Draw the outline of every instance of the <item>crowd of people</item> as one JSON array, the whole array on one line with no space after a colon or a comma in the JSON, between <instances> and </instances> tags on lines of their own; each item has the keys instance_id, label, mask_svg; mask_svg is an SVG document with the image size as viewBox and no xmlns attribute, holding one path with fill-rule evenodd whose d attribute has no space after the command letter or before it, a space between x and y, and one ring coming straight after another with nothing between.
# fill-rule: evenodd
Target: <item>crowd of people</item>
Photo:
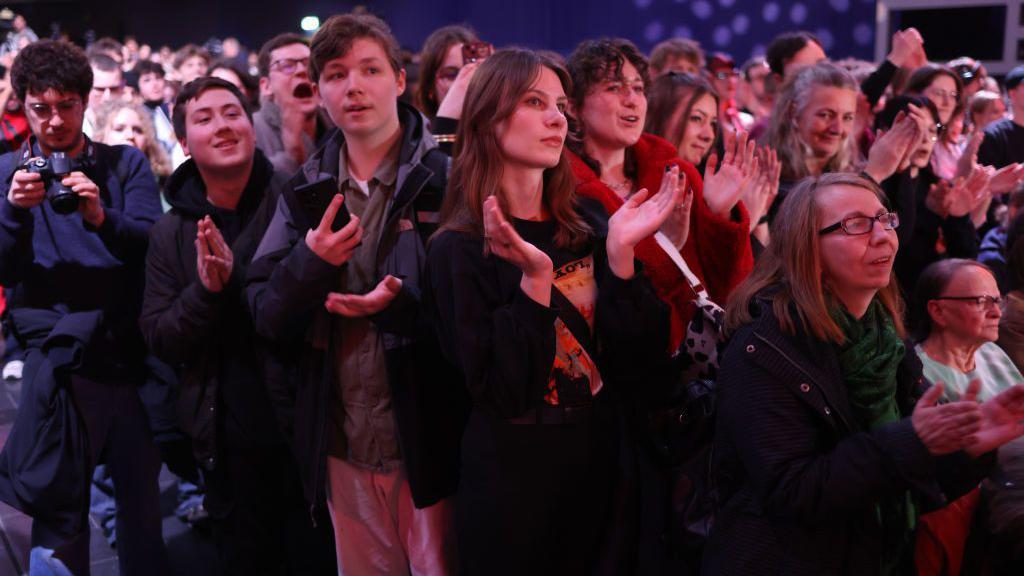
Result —
<instances>
[{"instance_id":1,"label":"crowd of people","mask_svg":"<svg viewBox=\"0 0 1024 576\"><path fill-rule=\"evenodd\" d=\"M385 21L359 11L330 17L311 37L283 32L252 52L228 38L216 58L194 44L174 52L102 37L83 49L64 39L37 39L23 19L0 53L7 70L0 94L0 284L4 285L5 377L23 383L18 415L0 457L0 499L33 517L31 574L89 574L89 511L116 546L122 575L168 574L157 481L163 463L178 477L181 520L210 525L224 574L928 574L1018 574L1024 563L1024 199L1024 65L997 81L971 57L932 63L916 29L897 31L884 61L830 60L818 38L800 30L776 37L763 56L742 63L688 39L667 40L645 55L627 38L586 39L569 54L491 45L463 24L431 33L417 56L403 51Z\"/></svg>"}]
</instances>

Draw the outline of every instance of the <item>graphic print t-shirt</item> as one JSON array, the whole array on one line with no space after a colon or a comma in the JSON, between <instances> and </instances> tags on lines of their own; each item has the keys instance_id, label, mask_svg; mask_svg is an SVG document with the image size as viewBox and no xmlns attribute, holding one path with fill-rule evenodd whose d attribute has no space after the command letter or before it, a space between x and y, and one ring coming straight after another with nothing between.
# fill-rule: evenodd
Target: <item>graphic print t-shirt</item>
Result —
<instances>
[{"instance_id":1,"label":"graphic print t-shirt","mask_svg":"<svg viewBox=\"0 0 1024 576\"><path fill-rule=\"evenodd\" d=\"M597 288L594 271L593 246L588 244L578 251L568 251L557 248L553 242L555 227L553 222L539 222L516 220L513 225L524 239L545 252L552 260L554 271L554 285L573 305L586 322L589 330L593 333ZM595 362L560 317L555 319L556 352L544 399L546 403L553 405L581 406L591 403L591 397L601 390L603 383Z\"/></svg>"}]
</instances>

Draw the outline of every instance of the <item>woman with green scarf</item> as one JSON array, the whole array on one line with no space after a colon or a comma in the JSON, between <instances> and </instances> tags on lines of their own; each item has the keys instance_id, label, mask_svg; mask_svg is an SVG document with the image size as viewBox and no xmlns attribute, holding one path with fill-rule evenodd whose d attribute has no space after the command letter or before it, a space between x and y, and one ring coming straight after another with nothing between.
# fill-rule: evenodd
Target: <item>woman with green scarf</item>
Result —
<instances>
[{"instance_id":1,"label":"woman with green scarf","mask_svg":"<svg viewBox=\"0 0 1024 576\"><path fill-rule=\"evenodd\" d=\"M937 404L943 389L924 380L919 359L903 345L902 302L891 269L898 246L898 216L885 205L885 195L870 181L852 174L831 173L802 181L785 200L772 226L773 243L757 262L751 276L735 292L727 310L727 324L732 333L719 376L714 482L717 504L715 522L704 558L704 575L808 574L913 574L913 537L917 515L950 501L974 487L992 466L994 449L1024 433L1024 386L1014 386L981 404L977 400L979 388L975 383L959 401Z\"/></svg>"}]
</instances>

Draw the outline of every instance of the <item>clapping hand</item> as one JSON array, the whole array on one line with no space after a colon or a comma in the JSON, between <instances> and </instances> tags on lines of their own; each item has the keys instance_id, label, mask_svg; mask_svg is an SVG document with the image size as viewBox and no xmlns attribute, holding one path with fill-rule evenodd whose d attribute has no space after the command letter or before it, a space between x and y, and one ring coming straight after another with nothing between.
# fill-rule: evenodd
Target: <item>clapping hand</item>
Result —
<instances>
[{"instance_id":1,"label":"clapping hand","mask_svg":"<svg viewBox=\"0 0 1024 576\"><path fill-rule=\"evenodd\" d=\"M661 189L648 200L648 190L642 189L628 199L610 218L608 235L606 244L610 269L620 278L629 279L635 274L634 263L634 248L642 240L652 235L683 202L683 188L680 184L679 166L672 166L668 173L669 177L663 179Z\"/></svg>"},{"instance_id":2,"label":"clapping hand","mask_svg":"<svg viewBox=\"0 0 1024 576\"><path fill-rule=\"evenodd\" d=\"M942 383L936 383L918 400L911 417L912 424L916 434L932 455L948 454L961 450L975 442L974 436L982 427L982 417L980 408L973 398L942 404L938 404L944 390ZM980 387L980 382L974 380L969 387Z\"/></svg>"},{"instance_id":3,"label":"clapping hand","mask_svg":"<svg viewBox=\"0 0 1024 576\"><path fill-rule=\"evenodd\" d=\"M991 177L988 171L978 167L966 179L961 177L954 180L947 197L947 211L949 216L960 217L970 214L991 200L991 193L987 186Z\"/></svg>"},{"instance_id":4,"label":"clapping hand","mask_svg":"<svg viewBox=\"0 0 1024 576\"><path fill-rule=\"evenodd\" d=\"M1022 182L1024 182L1024 163L1014 163L997 170L993 173L989 182L989 188L993 194L1005 194L1013 191Z\"/></svg>"},{"instance_id":5,"label":"clapping hand","mask_svg":"<svg viewBox=\"0 0 1024 576\"><path fill-rule=\"evenodd\" d=\"M920 144L922 136L926 133L928 120L923 110L913 104L908 104L909 115L903 112L898 113L890 130L883 133L875 142L870 149L867 163L864 170L876 183L880 183L897 173L901 173L909 168L911 157Z\"/></svg>"},{"instance_id":6,"label":"clapping hand","mask_svg":"<svg viewBox=\"0 0 1024 576\"><path fill-rule=\"evenodd\" d=\"M326 309L332 313L352 318L372 316L381 312L391 304L401 291L403 285L402 280L388 274L374 289L365 295L345 294L334 292L329 293L325 302Z\"/></svg>"},{"instance_id":7,"label":"clapping hand","mask_svg":"<svg viewBox=\"0 0 1024 576\"><path fill-rule=\"evenodd\" d=\"M966 452L973 457L977 457L1024 435L1024 385L1017 384L979 405L980 426L978 431L973 434L965 448ZM974 381L964 396L964 400L974 402L980 389L980 382Z\"/></svg>"},{"instance_id":8,"label":"clapping hand","mask_svg":"<svg viewBox=\"0 0 1024 576\"><path fill-rule=\"evenodd\" d=\"M197 255L197 270L201 284L210 292L221 292L228 283L233 269L233 253L219 230L208 215L199 221L195 244Z\"/></svg>"},{"instance_id":9,"label":"clapping hand","mask_svg":"<svg viewBox=\"0 0 1024 576\"><path fill-rule=\"evenodd\" d=\"M750 219L750 231L753 232L758 225L760 220L770 209L778 194L782 166L774 149L767 146L759 149L759 163L757 178L748 185L743 191L742 200L747 209Z\"/></svg>"},{"instance_id":10,"label":"clapping hand","mask_svg":"<svg viewBox=\"0 0 1024 576\"><path fill-rule=\"evenodd\" d=\"M690 229L693 199L694 194L692 187L688 185L685 174L674 176L679 178L678 186L684 190L683 201L674 207L668 218L661 224L660 231L670 240L677 250L681 250L687 241ZM666 186L666 180L674 177L672 171L667 171L663 178L662 187Z\"/></svg>"},{"instance_id":11,"label":"clapping hand","mask_svg":"<svg viewBox=\"0 0 1024 576\"><path fill-rule=\"evenodd\" d=\"M550 289L553 278L553 265L549 256L534 245L524 240L507 220L501 210L497 197L492 195L485 200L483 209L485 253L489 253L514 265L524 273L520 285L521 289L534 300L546 306L550 304Z\"/></svg>"},{"instance_id":12,"label":"clapping hand","mask_svg":"<svg viewBox=\"0 0 1024 576\"><path fill-rule=\"evenodd\" d=\"M712 213L727 219L732 209L740 199L744 191L758 176L757 172L758 160L755 156L756 143L752 140L748 141L748 133L740 130L735 137L729 130L724 132L725 152L719 167L717 153L712 152L707 161L705 170L703 191L704 199Z\"/></svg>"}]
</instances>

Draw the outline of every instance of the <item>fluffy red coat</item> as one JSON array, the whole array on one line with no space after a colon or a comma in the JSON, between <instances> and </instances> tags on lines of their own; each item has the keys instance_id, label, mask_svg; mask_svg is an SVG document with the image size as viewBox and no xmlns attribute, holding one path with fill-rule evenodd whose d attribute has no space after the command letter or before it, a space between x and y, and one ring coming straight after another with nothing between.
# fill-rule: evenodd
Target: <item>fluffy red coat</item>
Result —
<instances>
[{"instance_id":1,"label":"fluffy red coat","mask_svg":"<svg viewBox=\"0 0 1024 576\"><path fill-rule=\"evenodd\" d=\"M675 147L660 137L644 134L632 148L637 164L636 186L654 192L658 191L667 166L677 163L694 193L689 236L680 253L689 268L704 284L712 300L723 306L731 292L752 271L753 259L749 237L749 215L741 202L733 211L734 219L723 218L713 214L703 199L703 185L701 177L693 165L679 158ZM685 335L686 326L693 314L695 295L678 267L650 236L636 246L636 256L641 262L659 297L671 307L671 329L670 350L676 350ZM614 191L599 179L598 175L577 156L569 152L569 157L578 182L577 194L600 201L609 215L613 214L624 202Z\"/></svg>"}]
</instances>

